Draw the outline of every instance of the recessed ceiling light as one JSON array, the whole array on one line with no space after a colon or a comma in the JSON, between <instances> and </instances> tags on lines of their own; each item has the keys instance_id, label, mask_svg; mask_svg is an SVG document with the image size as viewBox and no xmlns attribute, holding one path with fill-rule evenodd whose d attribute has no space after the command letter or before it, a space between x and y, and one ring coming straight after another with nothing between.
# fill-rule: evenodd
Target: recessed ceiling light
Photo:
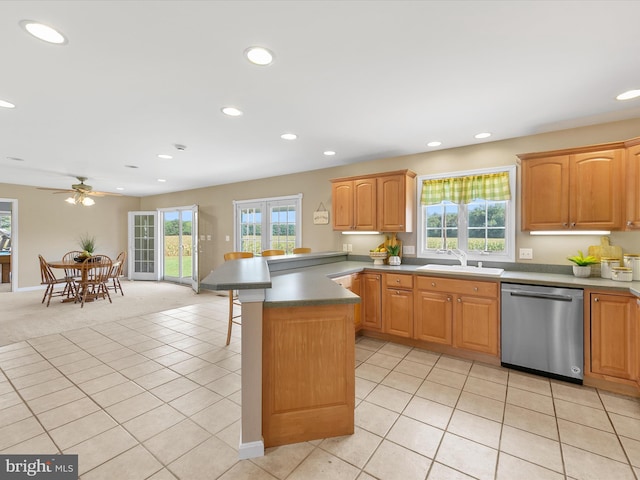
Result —
<instances>
[{"instance_id":1,"label":"recessed ceiling light","mask_svg":"<svg viewBox=\"0 0 640 480\"><path fill-rule=\"evenodd\" d=\"M640 95L640 90L635 89L637 90L631 90L624 92L620 94L615 98L618 100L627 100L639 97Z\"/></svg>"},{"instance_id":2,"label":"recessed ceiling light","mask_svg":"<svg viewBox=\"0 0 640 480\"><path fill-rule=\"evenodd\" d=\"M482 132L484 133L479 133L474 136L477 139L482 139L487 138L491 136L491 133L487 132Z\"/></svg>"},{"instance_id":3,"label":"recessed ceiling light","mask_svg":"<svg viewBox=\"0 0 640 480\"><path fill-rule=\"evenodd\" d=\"M234 117L243 115L242 111L234 107L223 107L221 110L223 114Z\"/></svg>"},{"instance_id":4,"label":"recessed ceiling light","mask_svg":"<svg viewBox=\"0 0 640 480\"><path fill-rule=\"evenodd\" d=\"M4 100L0 100L0 107L7 108L15 108L15 105L9 102Z\"/></svg>"},{"instance_id":5,"label":"recessed ceiling light","mask_svg":"<svg viewBox=\"0 0 640 480\"><path fill-rule=\"evenodd\" d=\"M9 160L21 162L25 161L24 160L24 159L16 157L7 156L6 158Z\"/></svg>"},{"instance_id":6,"label":"recessed ceiling light","mask_svg":"<svg viewBox=\"0 0 640 480\"><path fill-rule=\"evenodd\" d=\"M425 144L429 147L437 147L443 144L439 141L432 141Z\"/></svg>"},{"instance_id":7,"label":"recessed ceiling light","mask_svg":"<svg viewBox=\"0 0 640 480\"><path fill-rule=\"evenodd\" d=\"M157 157L161 159L172 159L173 157L173 156L166 154L158 154Z\"/></svg>"},{"instance_id":8,"label":"recessed ceiling light","mask_svg":"<svg viewBox=\"0 0 640 480\"><path fill-rule=\"evenodd\" d=\"M120 191L124 191L124 188L122 187L116 187L116 190Z\"/></svg>"},{"instance_id":9,"label":"recessed ceiling light","mask_svg":"<svg viewBox=\"0 0 640 480\"><path fill-rule=\"evenodd\" d=\"M247 59L252 63L261 66L266 66L271 64L273 60L274 56L272 52L266 48L262 47L253 46L246 49L244 53Z\"/></svg>"},{"instance_id":10,"label":"recessed ceiling light","mask_svg":"<svg viewBox=\"0 0 640 480\"><path fill-rule=\"evenodd\" d=\"M157 181L162 183L166 182L166 179L158 178Z\"/></svg>"},{"instance_id":11,"label":"recessed ceiling light","mask_svg":"<svg viewBox=\"0 0 640 480\"><path fill-rule=\"evenodd\" d=\"M293 140L297 139L297 135L292 133L285 133L281 135L281 138L285 140Z\"/></svg>"},{"instance_id":12,"label":"recessed ceiling light","mask_svg":"<svg viewBox=\"0 0 640 480\"><path fill-rule=\"evenodd\" d=\"M124 165L126 169L127 168L133 169L137 169L140 167L133 165Z\"/></svg>"},{"instance_id":13,"label":"recessed ceiling light","mask_svg":"<svg viewBox=\"0 0 640 480\"><path fill-rule=\"evenodd\" d=\"M323 152L323 154L326 156L332 156L336 155L336 153L335 151L328 150Z\"/></svg>"},{"instance_id":14,"label":"recessed ceiling light","mask_svg":"<svg viewBox=\"0 0 640 480\"><path fill-rule=\"evenodd\" d=\"M31 20L23 20L19 22L20 26L33 36L46 42L59 45L67 43L67 39L59 32L50 26Z\"/></svg>"}]
</instances>

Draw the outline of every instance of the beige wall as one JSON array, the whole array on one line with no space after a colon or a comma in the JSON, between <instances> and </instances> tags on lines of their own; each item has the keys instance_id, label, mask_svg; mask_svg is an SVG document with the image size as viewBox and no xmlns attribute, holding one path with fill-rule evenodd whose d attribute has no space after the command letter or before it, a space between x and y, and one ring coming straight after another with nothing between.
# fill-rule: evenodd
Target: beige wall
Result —
<instances>
[{"instance_id":1,"label":"beige wall","mask_svg":"<svg viewBox=\"0 0 640 480\"><path fill-rule=\"evenodd\" d=\"M18 256L13 258L14 273L17 267L19 289L40 285L38 253L47 259L60 259L67 251L79 249L78 238L85 233L96 237L97 251L115 258L119 252L127 249L127 211L139 209L140 198L134 197L108 197L96 198L96 204L91 207L82 207L68 204L64 201L67 196L44 191L33 187L0 183L0 198L17 199L18 203L17 250ZM14 250L17 243L13 242Z\"/></svg>"},{"instance_id":2,"label":"beige wall","mask_svg":"<svg viewBox=\"0 0 640 480\"><path fill-rule=\"evenodd\" d=\"M329 211L331 207L331 178L405 169L410 169L421 175L516 164L516 154L550 150L629 139L640 136L640 118L631 120L530 136L466 147L372 161L296 174L141 198L129 197L110 197L97 199L95 207L85 208L71 206L50 193L30 187L0 184L0 198L18 198L20 215L20 288L39 284L37 253L54 258L75 247L77 237L84 232L95 234L101 247L113 255L126 247L127 210L142 210L198 204L200 211L200 234L212 237L200 244L200 278L222 262L224 252L233 250L233 201L303 193L303 213L302 244L316 251L341 250L343 243L353 244L353 253L363 255L383 240L383 236L345 236L332 230L331 225L313 225L313 213L322 202ZM534 249L533 263L568 265L565 257L600 241L595 237L531 237L527 232L519 232L519 224L516 242L517 248L525 247ZM640 233L615 232L610 235L611 243L622 246L625 252L640 253ZM398 235L406 245L417 245L414 233ZM231 242L224 241L227 234Z\"/></svg>"}]
</instances>

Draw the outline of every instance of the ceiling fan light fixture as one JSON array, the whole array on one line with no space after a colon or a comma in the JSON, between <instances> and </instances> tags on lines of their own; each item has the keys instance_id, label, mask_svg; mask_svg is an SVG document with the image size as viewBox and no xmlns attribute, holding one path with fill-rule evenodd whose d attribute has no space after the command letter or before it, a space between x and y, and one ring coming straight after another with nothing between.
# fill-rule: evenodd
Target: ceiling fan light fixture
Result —
<instances>
[{"instance_id":1,"label":"ceiling fan light fixture","mask_svg":"<svg viewBox=\"0 0 640 480\"><path fill-rule=\"evenodd\" d=\"M84 197L81 202L82 205L85 206L91 206L95 204L95 202L92 198L88 197Z\"/></svg>"},{"instance_id":2,"label":"ceiling fan light fixture","mask_svg":"<svg viewBox=\"0 0 640 480\"><path fill-rule=\"evenodd\" d=\"M66 197L65 202L66 202L70 204L76 205L76 201L74 197L71 196L67 198Z\"/></svg>"},{"instance_id":3,"label":"ceiling fan light fixture","mask_svg":"<svg viewBox=\"0 0 640 480\"><path fill-rule=\"evenodd\" d=\"M67 43L67 38L55 29L47 25L31 20L22 20L19 25L31 35L45 42L53 44L62 45Z\"/></svg>"}]
</instances>

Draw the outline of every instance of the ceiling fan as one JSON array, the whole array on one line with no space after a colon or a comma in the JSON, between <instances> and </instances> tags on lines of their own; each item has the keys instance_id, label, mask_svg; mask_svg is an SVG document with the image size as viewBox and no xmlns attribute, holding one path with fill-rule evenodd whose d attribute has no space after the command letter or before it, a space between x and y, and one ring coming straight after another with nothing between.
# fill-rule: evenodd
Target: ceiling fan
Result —
<instances>
[{"instance_id":1,"label":"ceiling fan","mask_svg":"<svg viewBox=\"0 0 640 480\"><path fill-rule=\"evenodd\" d=\"M79 177L76 179L81 183L73 184L71 185L71 189L66 190L53 188L37 187L42 190L53 190L53 194L64 193L70 193L74 195L68 197L65 201L71 204L80 204L84 206L90 206L96 203L90 196L105 196L109 195L116 196L120 196L120 194L114 193L93 191L93 187L84 183L87 179L87 177Z\"/></svg>"}]
</instances>

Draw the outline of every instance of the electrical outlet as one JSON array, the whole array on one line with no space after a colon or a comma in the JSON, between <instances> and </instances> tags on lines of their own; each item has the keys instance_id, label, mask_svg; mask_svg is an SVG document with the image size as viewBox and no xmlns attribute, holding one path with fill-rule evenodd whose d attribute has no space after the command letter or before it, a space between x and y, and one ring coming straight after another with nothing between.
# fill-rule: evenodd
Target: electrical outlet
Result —
<instances>
[{"instance_id":1,"label":"electrical outlet","mask_svg":"<svg viewBox=\"0 0 640 480\"><path fill-rule=\"evenodd\" d=\"M347 250L348 252L352 252L353 251L353 247L352 244L347 244Z\"/></svg>"},{"instance_id":2,"label":"electrical outlet","mask_svg":"<svg viewBox=\"0 0 640 480\"><path fill-rule=\"evenodd\" d=\"M414 255L415 253L415 246L411 245L407 245L403 246L403 254L410 255Z\"/></svg>"},{"instance_id":3,"label":"electrical outlet","mask_svg":"<svg viewBox=\"0 0 640 480\"><path fill-rule=\"evenodd\" d=\"M228 242L230 241L230 236L228 235L225 236L225 241Z\"/></svg>"},{"instance_id":4,"label":"electrical outlet","mask_svg":"<svg viewBox=\"0 0 640 480\"><path fill-rule=\"evenodd\" d=\"M531 248L520 248L519 251L519 259L525 259L529 260L533 259L533 249Z\"/></svg>"},{"instance_id":5,"label":"electrical outlet","mask_svg":"<svg viewBox=\"0 0 640 480\"><path fill-rule=\"evenodd\" d=\"M348 246L347 244L343 244L342 247L343 252L348 252Z\"/></svg>"}]
</instances>

